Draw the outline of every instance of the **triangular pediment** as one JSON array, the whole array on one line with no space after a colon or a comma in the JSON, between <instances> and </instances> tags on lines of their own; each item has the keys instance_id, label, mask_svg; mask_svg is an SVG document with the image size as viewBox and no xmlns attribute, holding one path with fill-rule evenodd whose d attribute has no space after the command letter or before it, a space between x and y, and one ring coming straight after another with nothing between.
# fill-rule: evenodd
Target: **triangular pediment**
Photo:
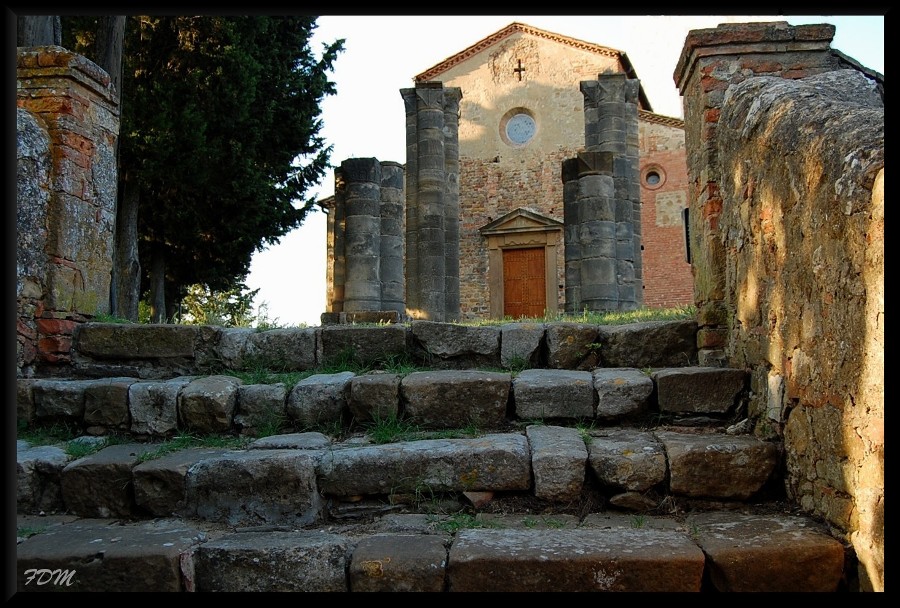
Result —
<instances>
[{"instance_id":1,"label":"triangular pediment","mask_svg":"<svg viewBox=\"0 0 900 608\"><path fill-rule=\"evenodd\" d=\"M630 78L639 79L626 53L619 50L540 29L523 23L514 22L498 31L480 40L468 47L415 76L413 80L417 83L440 81L445 72L469 60L474 56L486 50L499 45L505 40L517 34L522 34L553 42L591 53L608 57L615 59L618 65L618 69ZM639 84L639 92L640 110L653 111L642 85Z\"/></svg>"},{"instance_id":2,"label":"triangular pediment","mask_svg":"<svg viewBox=\"0 0 900 608\"><path fill-rule=\"evenodd\" d=\"M479 229L480 233L485 236L514 233L557 231L563 229L564 224L554 219L525 208L518 208L493 221Z\"/></svg>"}]
</instances>

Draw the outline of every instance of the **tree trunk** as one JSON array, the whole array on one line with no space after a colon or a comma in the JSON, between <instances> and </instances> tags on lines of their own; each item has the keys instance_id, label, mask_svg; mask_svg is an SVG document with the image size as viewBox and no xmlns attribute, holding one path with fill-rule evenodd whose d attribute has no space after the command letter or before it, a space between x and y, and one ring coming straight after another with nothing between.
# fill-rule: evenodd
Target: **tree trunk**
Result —
<instances>
[{"instance_id":1,"label":"tree trunk","mask_svg":"<svg viewBox=\"0 0 900 608\"><path fill-rule=\"evenodd\" d=\"M137 322L140 297L141 269L139 260L137 227L138 223L139 195L138 187L126 171L121 182L116 218L116 244L114 254L113 281L114 289L113 315Z\"/></svg>"},{"instance_id":2,"label":"tree trunk","mask_svg":"<svg viewBox=\"0 0 900 608\"><path fill-rule=\"evenodd\" d=\"M166 323L165 275L165 253L162 245L154 244L152 248L150 278L150 319L151 323Z\"/></svg>"},{"instance_id":3,"label":"tree trunk","mask_svg":"<svg viewBox=\"0 0 900 608\"><path fill-rule=\"evenodd\" d=\"M96 50L97 64L109 74L121 101L122 89L121 91L123 63L122 58L126 16L104 16L99 18L99 22L96 40Z\"/></svg>"},{"instance_id":4,"label":"tree trunk","mask_svg":"<svg viewBox=\"0 0 900 608\"><path fill-rule=\"evenodd\" d=\"M62 32L60 16L50 16L39 15L35 16L19 16L17 20L17 46L29 47L34 46L61 45Z\"/></svg>"},{"instance_id":5,"label":"tree trunk","mask_svg":"<svg viewBox=\"0 0 900 608\"><path fill-rule=\"evenodd\" d=\"M111 314L134 322L138 322L138 309L140 277L140 267L137 251L137 226L138 190L132 179L131 190L126 190L129 185L127 179L123 177L119 182L116 216L110 299ZM122 100L123 50L126 16L103 16L99 18L96 36L96 52L97 64L108 73L119 99L119 115L122 116ZM117 162L117 167L120 176L123 174L119 166L118 143L117 139L114 151Z\"/></svg>"}]
</instances>

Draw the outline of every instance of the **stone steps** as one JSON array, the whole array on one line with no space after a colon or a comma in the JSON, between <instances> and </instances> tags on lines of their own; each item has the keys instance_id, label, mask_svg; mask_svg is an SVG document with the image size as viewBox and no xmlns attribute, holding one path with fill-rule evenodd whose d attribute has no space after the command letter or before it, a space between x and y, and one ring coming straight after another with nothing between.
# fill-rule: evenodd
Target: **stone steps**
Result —
<instances>
[{"instance_id":1,"label":"stone steps","mask_svg":"<svg viewBox=\"0 0 900 608\"><path fill-rule=\"evenodd\" d=\"M62 446L17 445L17 510L22 534L17 550L18 590L325 591L635 591L840 590L846 568L843 545L818 524L783 503L780 441L755 437L740 420L749 380L744 371L674 363L683 353L684 323L609 330L597 327L524 325L459 330L448 324L426 323L384 328L330 328L259 332L159 327L172 335L165 340L141 327L84 326L75 348L94 357L94 376L18 379L18 418L35 425L62 423L89 433L86 441L118 440L81 459L68 456ZM444 366L406 373L388 371L317 373L293 385L246 384L230 376L201 373L195 362L227 354L234 360L281 347L307 364L351 338L370 350L380 337L392 336L378 344L425 353ZM245 436L243 448L190 448L159 455L160 442L181 434ZM477 363L500 356L505 353L538 353L520 371L478 368ZM372 426L387 419L413 425L400 440L376 444ZM121 355L128 351L133 371L153 369L153 375L103 376L99 371L121 372ZM146 363L168 347L189 375L173 373L172 361ZM281 434L255 438L263 420L281 420ZM301 355L289 345L314 344L315 355ZM602 333L605 361L590 351Z\"/></svg>"},{"instance_id":2,"label":"stone steps","mask_svg":"<svg viewBox=\"0 0 900 608\"><path fill-rule=\"evenodd\" d=\"M831 592L843 589L844 547L813 521L793 514L747 514L730 510L704 512L681 519L591 514L580 520L564 515L478 517L474 526L454 531L452 516L386 515L362 525L307 529L274 526L267 529L223 530L178 519L122 522L117 520L75 519L47 523L44 531L20 543L17 550L17 583L19 591L304 591L327 592L358 591L567 591L650 591L707 592L750 591Z\"/></svg>"},{"instance_id":3,"label":"stone steps","mask_svg":"<svg viewBox=\"0 0 900 608\"><path fill-rule=\"evenodd\" d=\"M194 448L141 462L154 443L115 444L71 462L59 447L19 445L19 494L27 490L45 504L58 500L65 525L46 525L60 516L19 513L20 525L46 528L17 545L18 590L61 590L24 579L29 570L70 571L84 590L299 590L322 591L373 590L471 591L550 590L673 591L780 590L837 591L843 583L844 547L814 520L790 512L769 485L777 475L777 445L748 435L730 435L713 428L663 427L647 430L619 426L585 432L571 427L534 424L519 432L498 432L470 438L432 439L373 445L360 435L336 443L320 433L300 433L261 438L242 450Z\"/></svg>"}]
</instances>

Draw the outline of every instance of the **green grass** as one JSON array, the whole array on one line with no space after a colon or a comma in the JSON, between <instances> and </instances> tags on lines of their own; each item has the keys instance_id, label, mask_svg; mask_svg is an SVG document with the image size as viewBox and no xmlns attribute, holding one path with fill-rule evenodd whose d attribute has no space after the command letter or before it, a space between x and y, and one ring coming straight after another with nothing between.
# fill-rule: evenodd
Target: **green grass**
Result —
<instances>
[{"instance_id":1,"label":"green grass","mask_svg":"<svg viewBox=\"0 0 900 608\"><path fill-rule=\"evenodd\" d=\"M585 310L579 314L561 313L539 317L521 317L517 318L507 317L498 320L494 319L463 321L463 325L483 326L500 325L510 323L538 323L573 322L600 325L617 325L640 322L694 319L696 312L696 307L692 305L687 305L668 308L653 308L645 307L632 311L591 311Z\"/></svg>"},{"instance_id":2,"label":"green grass","mask_svg":"<svg viewBox=\"0 0 900 608\"><path fill-rule=\"evenodd\" d=\"M257 438L267 437L280 434L288 427L288 417L283 408L270 407L262 413L251 417L251 422Z\"/></svg>"},{"instance_id":3,"label":"green grass","mask_svg":"<svg viewBox=\"0 0 900 608\"><path fill-rule=\"evenodd\" d=\"M122 443L126 440L121 436L113 434L113 435L102 436L103 441L94 442L76 441L83 433L80 428L73 424L62 422L57 422L49 425L35 426L28 426L20 422L17 427L17 439L26 441L32 446L60 446L66 454L76 459L95 453L107 446Z\"/></svg>"},{"instance_id":4,"label":"green grass","mask_svg":"<svg viewBox=\"0 0 900 608\"><path fill-rule=\"evenodd\" d=\"M230 436L211 435L202 437L193 435L179 435L159 443L155 449L138 455L138 462L142 463L160 458L170 453L189 448L219 448L236 449L244 447L249 443L250 439Z\"/></svg>"},{"instance_id":5,"label":"green grass","mask_svg":"<svg viewBox=\"0 0 900 608\"><path fill-rule=\"evenodd\" d=\"M222 374L238 378L245 384L276 384L280 383L284 384L287 391L290 392L297 383L315 373L311 371L295 371L291 372L275 371L262 367L256 367L249 370L224 370Z\"/></svg>"},{"instance_id":6,"label":"green grass","mask_svg":"<svg viewBox=\"0 0 900 608\"><path fill-rule=\"evenodd\" d=\"M523 524L526 528L532 529L542 525L551 529L561 529L566 527L566 522L555 518L542 516L539 518L529 516L524 519Z\"/></svg>"},{"instance_id":7,"label":"green grass","mask_svg":"<svg viewBox=\"0 0 900 608\"><path fill-rule=\"evenodd\" d=\"M420 432L418 427L410 422L399 419L396 415L391 415L386 417L380 417L376 416L372 421L363 425L367 434L375 444L383 444L396 442L406 440Z\"/></svg>"},{"instance_id":8,"label":"green grass","mask_svg":"<svg viewBox=\"0 0 900 608\"><path fill-rule=\"evenodd\" d=\"M699 526L695 523L691 522L689 525L689 534L692 539L696 541L700 539L700 530Z\"/></svg>"},{"instance_id":9,"label":"green grass","mask_svg":"<svg viewBox=\"0 0 900 608\"><path fill-rule=\"evenodd\" d=\"M27 424L20 422L17 429L17 439L26 441L33 446L50 445L58 445L69 441L80 435L80 429L74 425L62 422L58 422L45 426L28 426Z\"/></svg>"},{"instance_id":10,"label":"green grass","mask_svg":"<svg viewBox=\"0 0 900 608\"><path fill-rule=\"evenodd\" d=\"M578 423L575 427L579 433L586 446L590 447L593 438L591 434L595 427L595 423L593 420L590 424Z\"/></svg>"},{"instance_id":11,"label":"green grass","mask_svg":"<svg viewBox=\"0 0 900 608\"><path fill-rule=\"evenodd\" d=\"M510 357L504 367L504 371L509 371L514 379L520 372L529 369L530 365L527 359L519 355L515 355Z\"/></svg>"},{"instance_id":12,"label":"green grass","mask_svg":"<svg viewBox=\"0 0 900 608\"><path fill-rule=\"evenodd\" d=\"M110 445L122 443L121 439L114 436L104 437L105 441L93 442L85 442L74 440L68 441L65 446L64 451L70 456L77 459L93 454Z\"/></svg>"},{"instance_id":13,"label":"green grass","mask_svg":"<svg viewBox=\"0 0 900 608\"><path fill-rule=\"evenodd\" d=\"M128 319L114 316L110 314L106 313L99 313L91 319L92 322L101 323L106 323L129 324L133 322Z\"/></svg>"},{"instance_id":14,"label":"green grass","mask_svg":"<svg viewBox=\"0 0 900 608\"><path fill-rule=\"evenodd\" d=\"M461 428L434 430L423 430L411 421L399 419L395 414L384 418L379 417L370 422L363 425L366 433L376 445L404 441L411 441L435 439L476 438L484 434L483 429L474 421Z\"/></svg>"},{"instance_id":15,"label":"green grass","mask_svg":"<svg viewBox=\"0 0 900 608\"><path fill-rule=\"evenodd\" d=\"M26 539L41 533L45 531L47 527L41 526L18 526L17 529L17 537L27 538Z\"/></svg>"},{"instance_id":16,"label":"green grass","mask_svg":"<svg viewBox=\"0 0 900 608\"><path fill-rule=\"evenodd\" d=\"M466 426L455 428L431 430L424 430L407 436L405 440L451 439L462 438L476 438L484 435L484 430L476 421L470 421Z\"/></svg>"},{"instance_id":17,"label":"green grass","mask_svg":"<svg viewBox=\"0 0 900 608\"><path fill-rule=\"evenodd\" d=\"M418 371L423 371L425 368L419 365L412 360L408 354L404 353L405 354L389 355L379 362L377 364L378 369L391 373L404 375Z\"/></svg>"}]
</instances>

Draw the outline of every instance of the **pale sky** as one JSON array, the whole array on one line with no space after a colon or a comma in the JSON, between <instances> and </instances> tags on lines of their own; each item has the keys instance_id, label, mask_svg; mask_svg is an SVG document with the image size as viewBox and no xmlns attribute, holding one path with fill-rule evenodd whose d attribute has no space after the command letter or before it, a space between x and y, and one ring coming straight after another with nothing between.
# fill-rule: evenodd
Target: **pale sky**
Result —
<instances>
[{"instance_id":1,"label":"pale sky","mask_svg":"<svg viewBox=\"0 0 900 608\"><path fill-rule=\"evenodd\" d=\"M683 118L680 96L672 77L688 31L713 27L728 22L787 21L793 25L829 22L837 27L832 47L859 61L863 65L884 74L884 16L615 16L321 16L310 48L318 54L322 43L345 38L345 50L339 55L330 79L336 83L337 94L326 98L322 104L323 136L333 147L331 162L334 166L351 157L374 157L381 161L406 162L405 114L400 90L414 86L414 76L515 21L519 23L626 52L656 113ZM252 289L260 288L254 303L267 305L269 320L284 325L320 325L320 314L325 311L326 216L321 212L310 213L302 226L281 239L280 243L254 255L246 285ZM329 171L321 183L308 193L321 199L333 194L333 171Z\"/></svg>"}]
</instances>

